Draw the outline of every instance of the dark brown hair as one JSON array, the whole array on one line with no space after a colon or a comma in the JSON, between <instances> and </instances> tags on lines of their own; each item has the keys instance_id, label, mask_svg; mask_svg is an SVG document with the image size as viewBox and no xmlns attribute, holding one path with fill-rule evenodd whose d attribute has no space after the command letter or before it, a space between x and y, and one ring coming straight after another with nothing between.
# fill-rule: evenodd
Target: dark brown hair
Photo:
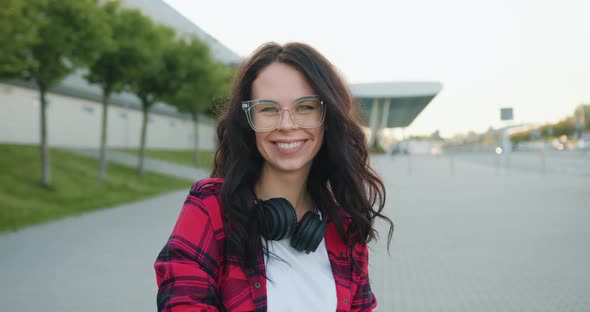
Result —
<instances>
[{"instance_id":1,"label":"dark brown hair","mask_svg":"<svg viewBox=\"0 0 590 312\"><path fill-rule=\"evenodd\" d=\"M275 61L290 65L302 73L308 83L323 100L326 106L325 130L323 143L313 162L308 179L308 191L323 213L332 219L344 242L366 244L378 235L373 226L375 218L380 217L389 224L388 244L392 238L393 226L391 220L382 214L386 196L384 184L369 164L367 142L359 121L358 108L348 88L327 59L311 47L301 43L290 43L282 46L275 43L267 43L254 52L241 66L235 80L231 97L223 109L217 129L218 148L216 152L212 176L225 178L220 193L221 203L224 208L224 217L228 242L226 251L245 269L255 269L257 249L261 241L256 220L256 213L251 191L259 177L264 160L257 149L254 132L248 124L246 116L241 107L241 102L251 99L252 86L260 71ZM344 216L342 208L352 220L346 232L343 225Z\"/></svg>"}]
</instances>

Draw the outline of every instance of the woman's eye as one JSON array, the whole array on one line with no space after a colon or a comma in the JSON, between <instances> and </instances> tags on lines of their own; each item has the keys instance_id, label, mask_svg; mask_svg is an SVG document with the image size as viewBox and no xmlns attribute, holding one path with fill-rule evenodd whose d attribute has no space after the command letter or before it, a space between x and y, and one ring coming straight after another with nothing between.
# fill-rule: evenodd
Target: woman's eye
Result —
<instances>
[{"instance_id":1,"label":"woman's eye","mask_svg":"<svg viewBox=\"0 0 590 312\"><path fill-rule=\"evenodd\" d=\"M265 108L261 108L260 112L268 112L266 113L278 112L278 109L275 107L263 107Z\"/></svg>"},{"instance_id":2,"label":"woman's eye","mask_svg":"<svg viewBox=\"0 0 590 312\"><path fill-rule=\"evenodd\" d=\"M298 107L297 110L301 111L312 110L314 109L314 107L310 105L302 105Z\"/></svg>"},{"instance_id":3,"label":"woman's eye","mask_svg":"<svg viewBox=\"0 0 590 312\"><path fill-rule=\"evenodd\" d=\"M319 108L319 104L315 102L311 101L305 101L297 104L296 109L296 111L310 111L315 110Z\"/></svg>"}]
</instances>

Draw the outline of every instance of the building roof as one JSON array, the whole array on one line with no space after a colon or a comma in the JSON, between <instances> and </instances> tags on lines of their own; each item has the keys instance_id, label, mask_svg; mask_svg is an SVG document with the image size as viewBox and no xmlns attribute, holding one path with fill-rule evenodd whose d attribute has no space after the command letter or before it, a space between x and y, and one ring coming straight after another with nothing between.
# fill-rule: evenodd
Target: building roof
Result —
<instances>
[{"instance_id":1,"label":"building roof","mask_svg":"<svg viewBox=\"0 0 590 312\"><path fill-rule=\"evenodd\" d=\"M389 101L389 110L385 124L381 124L379 128L391 128L406 127L410 125L413 121L441 90L443 86L438 82L382 82L378 83L372 83L354 84L350 86L353 97L357 99L362 104L364 112L362 117L366 125L368 125L371 112L375 109L373 105L385 105L385 100ZM380 115L385 112L381 111Z\"/></svg>"},{"instance_id":2,"label":"building roof","mask_svg":"<svg viewBox=\"0 0 590 312\"><path fill-rule=\"evenodd\" d=\"M413 97L423 97L434 96L440 92L443 86L438 82L380 82L378 83L363 83L350 85L353 96L357 98L390 98Z\"/></svg>"},{"instance_id":3,"label":"building roof","mask_svg":"<svg viewBox=\"0 0 590 312\"><path fill-rule=\"evenodd\" d=\"M137 9L150 18L155 21L166 25L173 28L178 32L188 35L195 35L208 45L214 58L219 61L229 65L236 65L242 62L241 57L221 43L216 39L204 31L162 0L122 0L121 3L124 7Z\"/></svg>"}]
</instances>

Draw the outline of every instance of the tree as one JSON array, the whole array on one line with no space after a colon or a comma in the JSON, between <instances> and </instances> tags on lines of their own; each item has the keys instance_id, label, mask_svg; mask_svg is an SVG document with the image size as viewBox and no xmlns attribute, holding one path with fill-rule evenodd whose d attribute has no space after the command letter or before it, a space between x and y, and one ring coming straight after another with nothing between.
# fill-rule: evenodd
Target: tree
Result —
<instances>
[{"instance_id":1,"label":"tree","mask_svg":"<svg viewBox=\"0 0 590 312\"><path fill-rule=\"evenodd\" d=\"M179 111L189 113L193 121L194 128L195 158L195 166L200 167L199 146L199 139L198 122L200 115L212 110L213 100L216 97L222 97L227 95L233 74L233 70L228 66L215 62L211 57L208 47L198 39L194 38L189 42L181 44L180 54L182 55L187 71L179 91L170 98L168 102L175 106Z\"/></svg>"},{"instance_id":2,"label":"tree","mask_svg":"<svg viewBox=\"0 0 590 312\"><path fill-rule=\"evenodd\" d=\"M175 34L173 30L164 26L153 26L153 31L142 34L142 46L146 47L143 57L146 58L141 70L133 72L130 88L141 101L143 115L141 132L138 171L138 175L143 175L148 118L149 111L155 103L171 97L179 90L185 74L186 69L183 65L183 59L179 57L179 51L178 42L174 41Z\"/></svg>"},{"instance_id":3,"label":"tree","mask_svg":"<svg viewBox=\"0 0 590 312\"><path fill-rule=\"evenodd\" d=\"M102 48L109 45L110 35L110 29L105 20L103 12L94 0L79 0L75 1L61 0L40 0L26 1L26 6L20 1L13 0L9 2L22 6L20 10L20 18L30 21L30 28L22 29L18 26L12 27L11 34L16 37L23 36L27 38L32 30L36 35L31 44L20 50L17 58L24 57L24 61L14 65L18 69L9 69L13 72L4 77L19 78L33 81L39 90L40 104L40 141L42 165L42 182L43 186L49 186L51 181L47 140L47 119L46 115L47 105L46 93L50 87L58 83L77 68L88 64L97 57Z\"/></svg>"},{"instance_id":4,"label":"tree","mask_svg":"<svg viewBox=\"0 0 590 312\"><path fill-rule=\"evenodd\" d=\"M144 51L149 50L148 41L142 41L142 38L149 37L153 27L149 19L136 10L122 10L116 1L104 4L103 8L109 19L113 35L113 41L111 45L102 51L99 57L89 68L88 81L100 85L102 89L102 105L103 109L101 130L99 168L99 180L104 181L106 177L106 149L107 139L108 109L112 93L121 91L127 86L135 73L140 73L146 58Z\"/></svg>"},{"instance_id":5,"label":"tree","mask_svg":"<svg viewBox=\"0 0 590 312\"><path fill-rule=\"evenodd\" d=\"M34 44L39 41L39 37L36 31L36 26L39 22L38 15L28 12L40 4L28 1L29 5L23 0L0 0L0 77L11 77L20 76L26 69L36 65L35 60L31 58L30 53ZM36 2L43 3L42 1L36 0Z\"/></svg>"}]
</instances>

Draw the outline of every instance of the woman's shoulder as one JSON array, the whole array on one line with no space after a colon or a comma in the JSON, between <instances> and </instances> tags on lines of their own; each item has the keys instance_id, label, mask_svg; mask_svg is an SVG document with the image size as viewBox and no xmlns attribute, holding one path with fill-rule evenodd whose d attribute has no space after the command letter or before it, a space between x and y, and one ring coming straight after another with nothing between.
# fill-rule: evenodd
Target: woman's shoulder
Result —
<instances>
[{"instance_id":1,"label":"woman's shoulder","mask_svg":"<svg viewBox=\"0 0 590 312\"><path fill-rule=\"evenodd\" d=\"M220 192L223 182L223 178L206 178L197 181L192 185L190 190L190 194L200 199L203 199L212 196L218 196Z\"/></svg>"},{"instance_id":2,"label":"woman's shoulder","mask_svg":"<svg viewBox=\"0 0 590 312\"><path fill-rule=\"evenodd\" d=\"M192 218L201 222L204 220L209 220L213 225L215 229L222 228L222 216L223 210L220 203L219 196L222 184L223 184L223 179L219 178L206 178L197 181L193 184L189 192L189 194L184 204L183 210L181 213L181 218Z\"/></svg>"}]
</instances>

